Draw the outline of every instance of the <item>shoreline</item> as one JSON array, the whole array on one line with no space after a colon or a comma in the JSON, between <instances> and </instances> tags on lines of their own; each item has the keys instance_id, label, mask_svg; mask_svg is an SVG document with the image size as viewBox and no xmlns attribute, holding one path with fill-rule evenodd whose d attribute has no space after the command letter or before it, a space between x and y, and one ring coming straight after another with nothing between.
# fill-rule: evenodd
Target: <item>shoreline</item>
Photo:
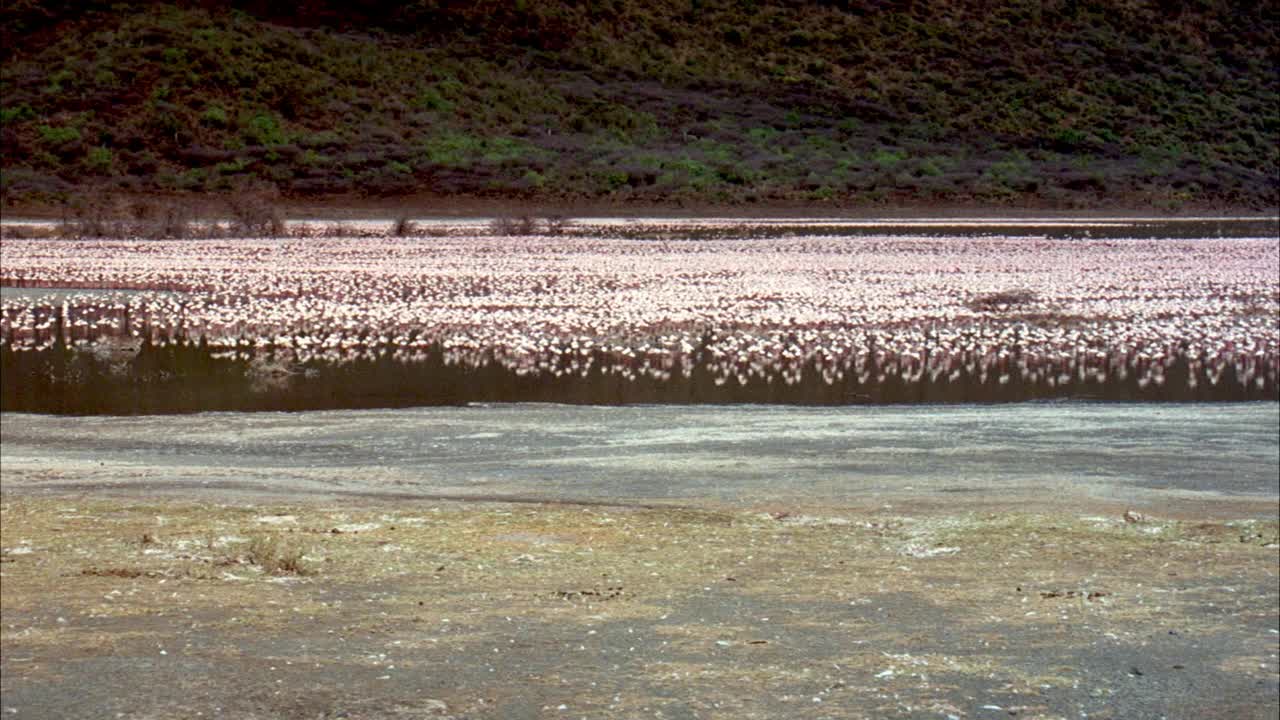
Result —
<instances>
[{"instance_id":1,"label":"shoreline","mask_svg":"<svg viewBox=\"0 0 1280 720\"><path fill-rule=\"evenodd\" d=\"M79 482L43 481L29 485L24 479L0 490L0 503L87 501L130 507L138 504L184 506L210 505L247 509L277 506L316 510L340 505L353 512L376 513L396 510L408 504L448 507L460 512L607 512L673 514L721 513L745 517L780 515L780 520L803 524L843 524L861 518L889 517L931 520L965 517L992 519L999 516L1096 518L1122 522L1125 512L1136 512L1143 521L1193 525L1201 523L1227 524L1280 521L1279 494L1204 492L1199 491L1130 493L1128 500L1083 492L1047 499L1024 493L1015 495L995 491L954 495L907 492L880 494L863 501L840 500L828 502L786 497L744 501L697 499L614 498L592 499L511 494L473 494L305 488L296 485L276 486L258 482L157 480L149 483L122 483L97 479ZM18 471L48 476L59 472L55 467L23 467Z\"/></svg>"},{"instance_id":2,"label":"shoreline","mask_svg":"<svg viewBox=\"0 0 1280 720\"><path fill-rule=\"evenodd\" d=\"M1040 217L1072 219L1129 218L1173 220L1184 218L1224 219L1229 218L1273 219L1280 216L1280 209L1193 203L1175 210L1124 203L1102 203L1095 207L1069 208L1031 203L940 202L839 204L816 202L724 203L692 201L683 203L594 200L550 201L422 194L392 197L343 196L314 198L283 198L274 203L287 217L326 220L388 220L405 214L424 219L490 218L522 215L615 218L650 216L689 219L720 217L759 219L819 217L845 219L969 219L989 217L1020 219ZM121 203L161 201L187 205L203 213L225 212L226 197L215 195L119 194L111 196ZM7 219L58 220L66 215L69 204L20 202L3 206L1 214Z\"/></svg>"},{"instance_id":3,"label":"shoreline","mask_svg":"<svg viewBox=\"0 0 1280 720\"><path fill-rule=\"evenodd\" d=\"M645 406L631 408L531 405L321 412L78 417L5 413L0 417L5 439L3 492L18 495L108 494L126 500L201 498L209 501L336 502L352 506L401 502L512 503L534 507L571 506L647 510L699 509L749 511L783 507L796 514L1001 512L1052 513L1067 510L1116 517L1127 509L1186 520L1276 516L1277 404L1160 407L1063 404L1043 405L834 409Z\"/></svg>"}]
</instances>

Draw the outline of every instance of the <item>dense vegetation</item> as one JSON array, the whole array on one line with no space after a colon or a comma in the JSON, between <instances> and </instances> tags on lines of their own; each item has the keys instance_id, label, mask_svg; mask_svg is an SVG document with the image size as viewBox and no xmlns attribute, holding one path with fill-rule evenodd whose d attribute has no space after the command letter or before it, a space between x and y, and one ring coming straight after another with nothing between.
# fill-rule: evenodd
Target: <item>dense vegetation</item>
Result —
<instances>
[{"instance_id":1,"label":"dense vegetation","mask_svg":"<svg viewBox=\"0 0 1280 720\"><path fill-rule=\"evenodd\" d=\"M806 3L771 0L510 0L333 3L328 0L83 3L13 0L2 8L3 197L6 203L67 199L88 186L137 191L210 192L269 182L290 196L456 194L541 200L913 203L1018 202L1052 207L1209 205L1274 209L1280 197L1280 31L1275 4L1230 1L1170 2L846 0Z\"/></svg>"}]
</instances>

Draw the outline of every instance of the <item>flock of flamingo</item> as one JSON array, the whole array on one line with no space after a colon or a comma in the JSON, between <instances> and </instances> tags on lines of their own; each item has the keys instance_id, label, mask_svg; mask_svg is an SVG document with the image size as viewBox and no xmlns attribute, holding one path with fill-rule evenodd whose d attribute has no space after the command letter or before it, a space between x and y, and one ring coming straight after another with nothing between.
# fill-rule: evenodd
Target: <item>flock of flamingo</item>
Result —
<instances>
[{"instance_id":1,"label":"flock of flamingo","mask_svg":"<svg viewBox=\"0 0 1280 720\"><path fill-rule=\"evenodd\" d=\"M294 364L390 355L412 363L434 348L454 365L499 364L519 374L558 377L595 372L661 381L703 367L717 383L840 381L853 374L861 384L894 376L905 383L964 377L1046 384L1117 379L1161 386L1175 362L1191 370L1178 381L1216 383L1223 377L1274 395L1280 366L1280 241L1274 238L1192 239L1048 239L1044 237L837 236L701 239L592 235L496 237L462 231L426 237L383 237L189 240L5 239L0 284L8 288L0 306L0 338L11 350L42 350L59 341L84 350L148 337L153 343L202 337L217 354L268 354Z\"/></svg>"}]
</instances>

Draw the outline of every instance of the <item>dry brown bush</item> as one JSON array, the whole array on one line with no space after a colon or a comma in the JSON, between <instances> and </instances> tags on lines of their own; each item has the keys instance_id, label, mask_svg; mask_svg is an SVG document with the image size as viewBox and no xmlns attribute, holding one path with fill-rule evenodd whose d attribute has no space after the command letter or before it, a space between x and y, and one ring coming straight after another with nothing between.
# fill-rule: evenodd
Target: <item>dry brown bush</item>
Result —
<instances>
[{"instance_id":1,"label":"dry brown bush","mask_svg":"<svg viewBox=\"0 0 1280 720\"><path fill-rule=\"evenodd\" d=\"M185 238L193 235L195 226L194 213L187 203L178 198L125 200L107 192L94 190L87 193L71 202L57 231L60 235L72 237L169 239Z\"/></svg>"},{"instance_id":2,"label":"dry brown bush","mask_svg":"<svg viewBox=\"0 0 1280 720\"><path fill-rule=\"evenodd\" d=\"M405 237L417 234L418 230L417 226L409 216L405 214L397 216L391 228L391 234L396 237Z\"/></svg>"},{"instance_id":3,"label":"dry brown bush","mask_svg":"<svg viewBox=\"0 0 1280 720\"><path fill-rule=\"evenodd\" d=\"M263 534L251 538L244 558L251 564L259 566L267 574L283 574L306 575L313 574L314 570L304 561L306 549L299 544L285 540L276 534Z\"/></svg>"},{"instance_id":4,"label":"dry brown bush","mask_svg":"<svg viewBox=\"0 0 1280 720\"><path fill-rule=\"evenodd\" d=\"M254 237L279 237L285 234L286 229L283 213L279 206L279 191L274 185L260 184L247 184L237 188L225 197L225 202L232 221L232 231L237 234Z\"/></svg>"},{"instance_id":5,"label":"dry brown bush","mask_svg":"<svg viewBox=\"0 0 1280 720\"><path fill-rule=\"evenodd\" d=\"M557 236L562 235L573 228L575 222L570 218L558 214L554 214L543 218L547 235Z\"/></svg>"},{"instance_id":6,"label":"dry brown bush","mask_svg":"<svg viewBox=\"0 0 1280 720\"><path fill-rule=\"evenodd\" d=\"M518 217L501 217L493 219L488 226L492 234L500 236L529 235L536 234L538 229L538 221L530 215L525 215Z\"/></svg>"}]
</instances>

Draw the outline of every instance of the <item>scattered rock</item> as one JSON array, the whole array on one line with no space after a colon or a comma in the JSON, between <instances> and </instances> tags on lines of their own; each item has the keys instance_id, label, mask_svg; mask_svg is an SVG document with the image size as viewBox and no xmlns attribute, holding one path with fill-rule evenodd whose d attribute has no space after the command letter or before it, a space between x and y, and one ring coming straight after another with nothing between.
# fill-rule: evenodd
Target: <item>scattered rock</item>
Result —
<instances>
[{"instance_id":1,"label":"scattered rock","mask_svg":"<svg viewBox=\"0 0 1280 720\"><path fill-rule=\"evenodd\" d=\"M255 521L259 523L276 525L287 524L293 524L297 522L297 517L294 515L268 515L255 517Z\"/></svg>"},{"instance_id":2,"label":"scattered rock","mask_svg":"<svg viewBox=\"0 0 1280 720\"><path fill-rule=\"evenodd\" d=\"M330 531L331 534L352 534L379 529L381 525L377 523L350 523L348 524L340 525L333 527Z\"/></svg>"},{"instance_id":3,"label":"scattered rock","mask_svg":"<svg viewBox=\"0 0 1280 720\"><path fill-rule=\"evenodd\" d=\"M159 577L160 573L132 568L105 568L90 567L82 569L80 574L87 576L114 577L131 579L141 577Z\"/></svg>"},{"instance_id":4,"label":"scattered rock","mask_svg":"<svg viewBox=\"0 0 1280 720\"><path fill-rule=\"evenodd\" d=\"M1069 590L1065 591L1043 591L1039 593L1043 599L1066 598L1078 597L1090 601L1094 601L1109 596L1111 593L1104 591L1084 591Z\"/></svg>"},{"instance_id":5,"label":"scattered rock","mask_svg":"<svg viewBox=\"0 0 1280 720\"><path fill-rule=\"evenodd\" d=\"M927 547L917 543L910 543L902 548L902 554L912 557L921 559L954 554L960 551L960 547L951 547L943 546Z\"/></svg>"},{"instance_id":6,"label":"scattered rock","mask_svg":"<svg viewBox=\"0 0 1280 720\"><path fill-rule=\"evenodd\" d=\"M553 593L553 597L560 599L569 600L581 599L602 601L615 599L621 597L624 591L623 586L614 586L601 589L591 589L575 591L557 591Z\"/></svg>"}]
</instances>

